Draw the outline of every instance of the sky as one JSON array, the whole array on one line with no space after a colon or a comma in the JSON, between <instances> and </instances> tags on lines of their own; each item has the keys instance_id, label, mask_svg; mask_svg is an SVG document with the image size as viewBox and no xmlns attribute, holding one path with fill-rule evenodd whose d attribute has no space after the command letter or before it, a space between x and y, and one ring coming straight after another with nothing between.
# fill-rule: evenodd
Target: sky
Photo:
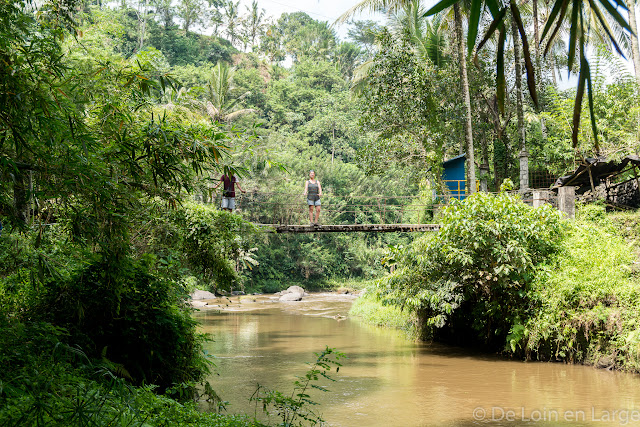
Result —
<instances>
[{"instance_id":1,"label":"sky","mask_svg":"<svg viewBox=\"0 0 640 427\"><path fill-rule=\"evenodd\" d=\"M338 17L352 7L361 2L361 0L257 0L259 7L265 9L267 15L276 19L283 13L304 12L314 19L321 21L327 21L330 25L334 23ZM383 23L385 17L381 14L369 15L371 14L361 14L354 17L355 20L374 20ZM340 38L345 40L347 37L348 25L342 25L335 28ZM241 4L249 6L252 0L242 0ZM244 6L241 6L241 10L245 11Z\"/></svg>"},{"instance_id":2,"label":"sky","mask_svg":"<svg viewBox=\"0 0 640 427\"><path fill-rule=\"evenodd\" d=\"M327 21L332 25L336 19L349 9L363 0L257 0L259 7L265 9L267 16L277 19L283 13L304 12L316 20ZM379 13L373 14L364 13L354 16L353 20L374 20L382 24L386 23L384 15ZM341 39L346 40L349 26L345 24L334 28ZM560 84L562 89L576 85L576 77L566 81L566 70L564 75L565 81ZM246 13L245 5L249 6L252 0L241 0L241 13ZM429 0L424 3L428 7L436 3L436 0ZM633 66L629 60L626 63L628 69L633 73Z\"/></svg>"}]
</instances>

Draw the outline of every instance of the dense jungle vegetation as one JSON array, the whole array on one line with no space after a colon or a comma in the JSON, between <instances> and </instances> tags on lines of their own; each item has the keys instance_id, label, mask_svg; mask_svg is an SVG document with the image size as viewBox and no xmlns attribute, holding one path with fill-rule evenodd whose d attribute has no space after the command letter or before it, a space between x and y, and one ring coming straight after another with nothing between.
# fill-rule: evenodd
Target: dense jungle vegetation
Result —
<instances>
[{"instance_id":1,"label":"dense jungle vegetation","mask_svg":"<svg viewBox=\"0 0 640 427\"><path fill-rule=\"evenodd\" d=\"M576 30L581 1L574 0L568 53L561 37L549 42L549 54L527 51L519 25L538 29L538 15L503 9L498 15L513 22L490 25L489 15L480 22L478 8L466 12L453 3L429 18L419 1L392 3L385 25L370 21L350 21L347 41L338 39L334 28L299 11L270 20L256 2L243 10L238 2L193 0L109 3L71 0L5 1L0 3L0 337L0 425L231 425L256 423L252 419L197 412L193 400L199 393L217 404L223 391L203 381L211 366L186 299L195 287L218 291L272 292L296 283L315 290L345 280L373 280L395 271L370 291L389 306L405 307L424 336L448 341L468 337L492 349L504 347L519 355L592 361L636 370L636 281L626 270L631 261L629 248L610 236L613 220L596 210L584 211L601 228L567 224L549 209L534 211L507 195L481 195L444 209L436 219L445 225L437 237L396 234L275 235L262 232L256 223L304 222L306 206L301 194L309 169L315 170L324 190L322 222L339 224L400 221L408 223L431 221L442 191L441 161L466 152L471 184L477 166L480 189L497 191L506 178L525 187L573 169L577 157L598 153L614 157L638 152L640 114L637 79L612 52L611 27L618 44L636 58L637 42L608 8L611 23L597 36ZM238 198L239 210L232 214L218 209L220 191L213 189L223 173L237 175L247 194ZM619 272L621 277L604 288L596 281L583 288L580 271L587 261L593 268ZM491 41L481 49L463 49L463 18L472 30L486 23ZM583 257L587 230L611 257ZM558 85L566 67L578 77L578 88L563 90ZM570 24L553 6L540 5L552 23ZM589 79L585 78L584 46L591 52ZM587 301L580 296L584 289L594 295ZM599 341L581 338L596 332ZM523 88L526 73L530 97ZM525 164L532 174L520 173Z\"/></svg>"},{"instance_id":2,"label":"dense jungle vegetation","mask_svg":"<svg viewBox=\"0 0 640 427\"><path fill-rule=\"evenodd\" d=\"M638 336L638 307L640 295L637 267L640 251L635 233L640 223L639 213L607 213L603 204L581 206L576 221L565 220L552 207L534 208L526 205L517 197L503 193L496 195L477 193L461 203L455 203L442 211L442 228L440 232L418 238L408 247L395 252L393 260L396 270L390 275L369 286L366 295L353 305L352 313L372 323L404 329L411 335L459 345L472 345L521 358L585 363L604 368L640 372L640 343Z\"/></svg>"}]
</instances>

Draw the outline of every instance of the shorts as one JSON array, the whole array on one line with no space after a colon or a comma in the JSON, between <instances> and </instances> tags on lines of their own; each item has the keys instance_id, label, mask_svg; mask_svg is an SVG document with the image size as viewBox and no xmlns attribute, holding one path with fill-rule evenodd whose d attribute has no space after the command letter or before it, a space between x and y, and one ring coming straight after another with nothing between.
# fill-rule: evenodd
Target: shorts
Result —
<instances>
[{"instance_id":1,"label":"shorts","mask_svg":"<svg viewBox=\"0 0 640 427\"><path fill-rule=\"evenodd\" d=\"M222 199L221 208L226 209L234 210L236 206L235 201L235 197L224 197L223 195Z\"/></svg>"},{"instance_id":2,"label":"shorts","mask_svg":"<svg viewBox=\"0 0 640 427\"><path fill-rule=\"evenodd\" d=\"M313 200L307 199L307 202L309 206L321 206L321 202L320 199L319 199L314 202Z\"/></svg>"}]
</instances>

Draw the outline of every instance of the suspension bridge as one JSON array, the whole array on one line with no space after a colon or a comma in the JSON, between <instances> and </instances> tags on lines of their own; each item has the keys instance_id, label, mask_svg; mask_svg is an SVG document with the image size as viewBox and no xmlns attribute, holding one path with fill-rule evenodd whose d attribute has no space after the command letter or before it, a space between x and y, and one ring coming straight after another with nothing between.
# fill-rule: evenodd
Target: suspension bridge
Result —
<instances>
[{"instance_id":1,"label":"suspension bridge","mask_svg":"<svg viewBox=\"0 0 640 427\"><path fill-rule=\"evenodd\" d=\"M434 221L436 211L447 204L453 199L462 199L467 195L458 187L458 191L443 195L439 194L407 196L382 196L378 195L360 196L325 193L322 197L320 224L310 224L306 197L299 193L284 193L249 191L244 194L238 192L236 199L238 212L247 220L268 232L283 233L355 232L429 232L438 231L441 225ZM560 200L548 190L531 190L523 201L536 207L546 203L560 205ZM574 216L558 205L569 217ZM209 199L209 203L219 203L219 200ZM574 197L571 192L570 200L573 205Z\"/></svg>"},{"instance_id":2,"label":"suspension bridge","mask_svg":"<svg viewBox=\"0 0 640 427\"><path fill-rule=\"evenodd\" d=\"M237 210L245 218L268 232L285 233L352 232L426 232L439 230L440 225L433 222L434 212L443 204L434 203L435 199L444 202L444 198L420 196L361 196L324 194L321 199L322 204L319 224L310 224L306 197L299 193L281 193L249 191L244 194L236 193ZM212 203L218 203L212 199Z\"/></svg>"}]
</instances>

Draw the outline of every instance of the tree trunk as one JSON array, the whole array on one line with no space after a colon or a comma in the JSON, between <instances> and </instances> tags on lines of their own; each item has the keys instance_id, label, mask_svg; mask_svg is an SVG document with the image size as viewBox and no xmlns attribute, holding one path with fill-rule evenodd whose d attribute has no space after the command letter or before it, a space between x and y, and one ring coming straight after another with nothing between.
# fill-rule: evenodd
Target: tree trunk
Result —
<instances>
[{"instance_id":1,"label":"tree trunk","mask_svg":"<svg viewBox=\"0 0 640 427\"><path fill-rule=\"evenodd\" d=\"M476 193L476 179L475 168L474 149L472 127L470 97L465 52L465 45L463 37L463 33L462 18L459 3L455 3L454 10L456 38L459 60L459 69L465 107L466 118L464 127L465 131L466 168L467 174L466 193Z\"/></svg>"},{"instance_id":2,"label":"tree trunk","mask_svg":"<svg viewBox=\"0 0 640 427\"><path fill-rule=\"evenodd\" d=\"M635 0L627 0L627 4L629 11L629 24L633 33L631 35L631 54L634 66L636 80L639 86L640 84L640 52L638 40L638 30L637 23L636 19Z\"/></svg>"},{"instance_id":3,"label":"tree trunk","mask_svg":"<svg viewBox=\"0 0 640 427\"><path fill-rule=\"evenodd\" d=\"M520 49L517 36L518 30L515 20L512 17L512 33L514 53L515 71L517 122L517 127L520 150L519 157L519 173L520 191L524 191L529 188L528 154L526 147L526 140L524 120L522 85L522 74Z\"/></svg>"},{"instance_id":4,"label":"tree trunk","mask_svg":"<svg viewBox=\"0 0 640 427\"><path fill-rule=\"evenodd\" d=\"M143 0L141 9L139 13L140 18L140 28L139 51L143 50L145 37L146 36L147 14L147 1Z\"/></svg>"},{"instance_id":5,"label":"tree trunk","mask_svg":"<svg viewBox=\"0 0 640 427\"><path fill-rule=\"evenodd\" d=\"M488 183L490 170L489 163L488 143L486 135L484 131L481 140L481 151L482 151L480 168L480 192L488 192Z\"/></svg>"},{"instance_id":6,"label":"tree trunk","mask_svg":"<svg viewBox=\"0 0 640 427\"><path fill-rule=\"evenodd\" d=\"M15 174L13 189L14 206L15 210L15 215L22 223L27 223L29 218L29 209L28 186L26 181L26 177L22 171Z\"/></svg>"}]
</instances>

